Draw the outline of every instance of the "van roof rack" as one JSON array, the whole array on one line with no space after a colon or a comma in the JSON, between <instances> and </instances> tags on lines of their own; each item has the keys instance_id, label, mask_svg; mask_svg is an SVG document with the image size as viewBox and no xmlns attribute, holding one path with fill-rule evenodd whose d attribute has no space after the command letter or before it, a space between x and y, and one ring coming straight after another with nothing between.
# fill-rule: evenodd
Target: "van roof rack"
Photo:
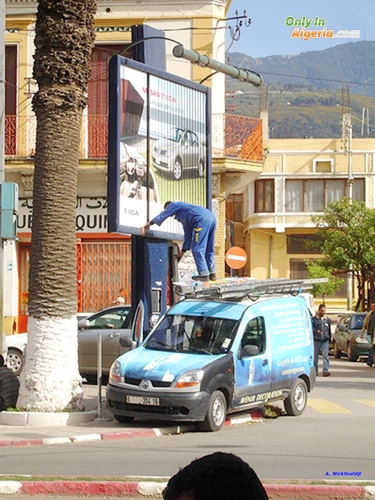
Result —
<instances>
[{"instance_id":1,"label":"van roof rack","mask_svg":"<svg viewBox=\"0 0 375 500\"><path fill-rule=\"evenodd\" d=\"M284 278L276 279L258 280L254 278L245 277L245 278L234 277L222 279L214 282L202 282L198 281L178 282L174 283L174 290L177 295L187 298L203 298L212 299L239 300L248 298L254 301L264 295L283 295L287 294L296 295L312 288L314 284L327 282L328 278L300 279L292 279Z\"/></svg>"}]
</instances>

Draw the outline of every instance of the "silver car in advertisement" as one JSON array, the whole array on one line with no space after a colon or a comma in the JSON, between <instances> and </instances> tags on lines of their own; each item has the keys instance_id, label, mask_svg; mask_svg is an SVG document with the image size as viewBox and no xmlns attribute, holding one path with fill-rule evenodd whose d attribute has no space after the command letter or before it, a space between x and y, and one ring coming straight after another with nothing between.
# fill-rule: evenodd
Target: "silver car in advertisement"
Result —
<instances>
[{"instance_id":1,"label":"silver car in advertisement","mask_svg":"<svg viewBox=\"0 0 375 500\"><path fill-rule=\"evenodd\" d=\"M177 127L172 127L169 131L168 135L156 141L153 146L152 153L152 159L154 167L158 169L172 174L174 179L179 180L187 170L195 170L199 177L203 177L205 170L205 149L198 136L195 132Z\"/></svg>"}]
</instances>

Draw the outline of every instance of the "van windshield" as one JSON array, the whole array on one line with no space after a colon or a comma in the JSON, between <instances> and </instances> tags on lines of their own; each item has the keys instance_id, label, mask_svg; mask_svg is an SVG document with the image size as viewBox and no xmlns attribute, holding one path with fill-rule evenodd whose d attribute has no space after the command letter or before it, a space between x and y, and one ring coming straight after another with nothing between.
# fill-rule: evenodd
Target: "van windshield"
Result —
<instances>
[{"instance_id":1,"label":"van windshield","mask_svg":"<svg viewBox=\"0 0 375 500\"><path fill-rule=\"evenodd\" d=\"M234 340L238 324L236 320L209 317L177 315L167 315L146 340L143 346L148 349L206 354L215 355L225 353L229 351Z\"/></svg>"}]
</instances>

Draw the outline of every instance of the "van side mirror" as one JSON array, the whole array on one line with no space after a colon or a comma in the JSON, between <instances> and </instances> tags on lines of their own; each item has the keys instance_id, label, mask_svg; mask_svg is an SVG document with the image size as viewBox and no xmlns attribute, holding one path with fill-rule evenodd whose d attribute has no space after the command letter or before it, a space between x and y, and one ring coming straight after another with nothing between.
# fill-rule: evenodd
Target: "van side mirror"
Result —
<instances>
[{"instance_id":1,"label":"van side mirror","mask_svg":"<svg viewBox=\"0 0 375 500\"><path fill-rule=\"evenodd\" d=\"M259 349L258 346L254 345L245 345L240 351L239 355L240 354L239 358L241 359L245 357L253 356L259 353Z\"/></svg>"}]
</instances>

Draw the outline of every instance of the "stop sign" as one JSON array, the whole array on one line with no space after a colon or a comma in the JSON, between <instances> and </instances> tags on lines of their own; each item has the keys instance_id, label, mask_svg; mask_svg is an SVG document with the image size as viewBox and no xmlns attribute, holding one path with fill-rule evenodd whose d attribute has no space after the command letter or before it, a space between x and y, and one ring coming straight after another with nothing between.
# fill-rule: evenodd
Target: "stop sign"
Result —
<instances>
[{"instance_id":1,"label":"stop sign","mask_svg":"<svg viewBox=\"0 0 375 500\"><path fill-rule=\"evenodd\" d=\"M225 259L228 266L232 269L240 269L245 266L245 265L247 261L247 255L246 251L242 248L237 246L234 246L227 250Z\"/></svg>"}]
</instances>

